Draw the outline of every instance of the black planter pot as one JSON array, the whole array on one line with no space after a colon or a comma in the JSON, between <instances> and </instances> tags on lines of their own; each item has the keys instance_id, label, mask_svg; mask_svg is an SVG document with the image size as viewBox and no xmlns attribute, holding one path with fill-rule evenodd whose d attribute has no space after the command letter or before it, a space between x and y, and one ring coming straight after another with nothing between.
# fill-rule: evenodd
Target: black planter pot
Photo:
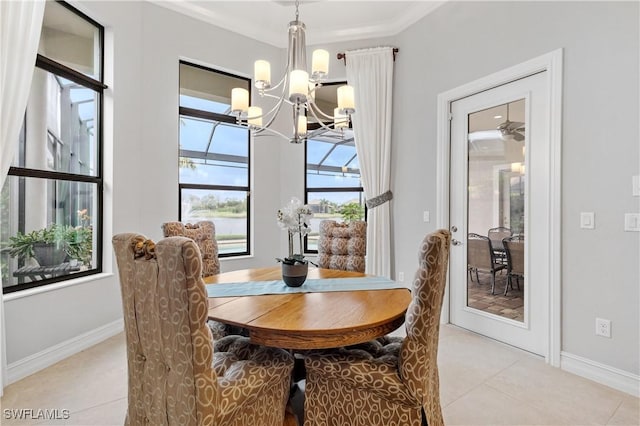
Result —
<instances>
[{"instance_id":1,"label":"black planter pot","mask_svg":"<svg viewBox=\"0 0 640 426\"><path fill-rule=\"evenodd\" d=\"M282 263L282 276L283 280L287 286L292 287L298 287L302 285L305 281L307 276L308 270L308 263L296 263L292 265L284 263Z\"/></svg>"},{"instance_id":2,"label":"black planter pot","mask_svg":"<svg viewBox=\"0 0 640 426\"><path fill-rule=\"evenodd\" d=\"M61 264L67 260L67 254L61 245L53 243L34 243L33 246L34 256L40 266L52 266Z\"/></svg>"}]
</instances>

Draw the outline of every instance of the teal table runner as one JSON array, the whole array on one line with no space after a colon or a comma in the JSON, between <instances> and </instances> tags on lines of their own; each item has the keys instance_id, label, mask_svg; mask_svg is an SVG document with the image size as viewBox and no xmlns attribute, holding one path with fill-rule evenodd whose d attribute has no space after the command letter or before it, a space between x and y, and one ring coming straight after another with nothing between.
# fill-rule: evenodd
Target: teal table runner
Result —
<instances>
[{"instance_id":1,"label":"teal table runner","mask_svg":"<svg viewBox=\"0 0 640 426\"><path fill-rule=\"evenodd\" d=\"M351 291L356 290L377 290L386 289L407 288L402 284L383 277L357 277L355 278L338 278L316 279L307 279L301 287L289 287L281 280L241 282L232 283L210 284L206 286L208 297L229 297L274 294L283 294L317 292Z\"/></svg>"}]
</instances>

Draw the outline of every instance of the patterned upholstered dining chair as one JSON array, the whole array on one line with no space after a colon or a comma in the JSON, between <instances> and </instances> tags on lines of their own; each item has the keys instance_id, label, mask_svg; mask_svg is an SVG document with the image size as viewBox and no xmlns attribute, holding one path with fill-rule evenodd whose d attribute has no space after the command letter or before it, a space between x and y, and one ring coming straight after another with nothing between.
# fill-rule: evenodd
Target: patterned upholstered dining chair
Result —
<instances>
[{"instance_id":1,"label":"patterned upholstered dining chair","mask_svg":"<svg viewBox=\"0 0 640 426\"><path fill-rule=\"evenodd\" d=\"M305 357L306 375L305 426L418 426L427 421L429 426L441 426L443 422L439 392L439 378L437 364L440 316L446 280L451 236L449 231L442 229L428 235L423 240L419 254L419 266L413 282L412 299L406 314L406 337L402 339L380 339L363 344L332 351L312 352Z\"/></svg>"},{"instance_id":2,"label":"patterned upholstered dining chair","mask_svg":"<svg viewBox=\"0 0 640 426\"><path fill-rule=\"evenodd\" d=\"M196 243L201 252L203 267L202 269L203 277L214 275L220 273L220 265L218 255L218 248L215 231L215 226L213 222L209 221L200 221L195 223L169 222L163 223L162 228L164 237L181 236L193 239ZM225 336L233 334L247 334L240 328L236 327L211 320L209 319L208 324L213 334L214 339L217 340Z\"/></svg>"},{"instance_id":3,"label":"patterned upholstered dining chair","mask_svg":"<svg viewBox=\"0 0 640 426\"><path fill-rule=\"evenodd\" d=\"M125 425L217 426L282 425L289 392L290 378L293 366L293 357L284 350L251 345L246 337L228 336L217 342L214 349L211 333L206 324L208 305L201 271L202 265L198 247L193 240L183 237L166 238L156 245L142 235L129 233L114 235L113 242L119 273L123 304L128 365L128 405Z\"/></svg>"},{"instance_id":4,"label":"patterned upholstered dining chair","mask_svg":"<svg viewBox=\"0 0 640 426\"><path fill-rule=\"evenodd\" d=\"M218 257L218 248L215 231L215 226L213 222L209 221L200 221L195 223L167 222L162 225L164 237L179 236L187 237L193 239L199 247L202 256L203 266L203 276L208 276L220 273L220 265Z\"/></svg>"},{"instance_id":5,"label":"patterned upholstered dining chair","mask_svg":"<svg viewBox=\"0 0 640 426\"><path fill-rule=\"evenodd\" d=\"M341 223L331 220L324 220L320 222L319 230L318 251L318 265L322 268L361 272L365 272L366 238L366 222L362 221L353 221L349 223Z\"/></svg>"}]
</instances>

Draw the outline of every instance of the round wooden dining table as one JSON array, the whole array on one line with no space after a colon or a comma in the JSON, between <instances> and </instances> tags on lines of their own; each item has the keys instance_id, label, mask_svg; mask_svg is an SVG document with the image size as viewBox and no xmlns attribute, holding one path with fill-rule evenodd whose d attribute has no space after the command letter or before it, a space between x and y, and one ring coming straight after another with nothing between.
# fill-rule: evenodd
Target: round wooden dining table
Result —
<instances>
[{"instance_id":1,"label":"round wooden dining table","mask_svg":"<svg viewBox=\"0 0 640 426\"><path fill-rule=\"evenodd\" d=\"M360 343L388 334L402 325L411 297L409 290L404 288L397 289L340 291L209 298L209 319L245 328L253 343L286 349L317 349L338 347ZM233 271L204 278L205 284L281 280L281 267L273 267ZM309 268L308 279L363 277L367 275L361 273L315 268Z\"/></svg>"}]
</instances>

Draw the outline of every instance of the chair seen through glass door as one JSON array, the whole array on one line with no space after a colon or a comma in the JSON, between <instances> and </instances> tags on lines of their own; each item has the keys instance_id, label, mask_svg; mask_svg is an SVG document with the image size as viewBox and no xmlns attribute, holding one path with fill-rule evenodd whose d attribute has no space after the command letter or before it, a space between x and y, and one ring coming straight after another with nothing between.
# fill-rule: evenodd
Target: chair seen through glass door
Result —
<instances>
[{"instance_id":1,"label":"chair seen through glass door","mask_svg":"<svg viewBox=\"0 0 640 426\"><path fill-rule=\"evenodd\" d=\"M468 114L468 233L483 236L490 242L497 270L478 268L470 264L467 279L467 306L492 314L522 322L524 317L524 279L519 280L520 287L513 285L517 281L508 279L509 261L501 240L514 236L523 236L525 227L526 168L525 163L526 148L525 131L525 98Z\"/></svg>"}]
</instances>

